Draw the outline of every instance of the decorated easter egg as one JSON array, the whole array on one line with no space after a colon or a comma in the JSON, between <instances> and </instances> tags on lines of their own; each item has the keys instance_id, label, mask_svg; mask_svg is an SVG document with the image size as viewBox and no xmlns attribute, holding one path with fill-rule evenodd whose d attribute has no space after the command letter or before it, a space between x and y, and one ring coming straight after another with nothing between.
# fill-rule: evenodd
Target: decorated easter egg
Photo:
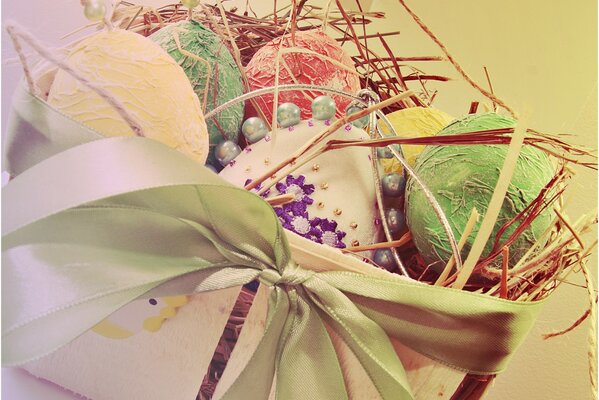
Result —
<instances>
[{"instance_id":1,"label":"decorated easter egg","mask_svg":"<svg viewBox=\"0 0 599 400\"><path fill-rule=\"evenodd\" d=\"M152 34L149 38L162 47L183 69L188 77L205 113L226 102L243 94L244 90L241 73L231 54L220 37L196 21L187 20L168 25ZM223 110L213 118L206 121L212 147L216 146L220 141L227 140L237 142L244 111L243 102ZM214 152L210 151L208 162L214 164Z\"/></svg>"},{"instance_id":2,"label":"decorated easter egg","mask_svg":"<svg viewBox=\"0 0 599 400\"><path fill-rule=\"evenodd\" d=\"M352 59L340 46L337 42L320 30L296 31L294 37L290 34L275 39L268 43L256 52L246 67L246 72L251 90L275 86L276 66L276 61L279 56L279 51L283 49L297 52L283 53L279 59L279 84L291 84L295 83L310 84L332 88L355 94L360 88L359 76L356 71ZM287 91L279 93L278 104L290 102L300 106L302 119L308 119L311 115L312 100L324 93L316 91ZM256 102L270 122L274 98L271 93L257 98ZM349 103L348 99L333 95L338 110L344 110Z\"/></svg>"},{"instance_id":3,"label":"decorated easter egg","mask_svg":"<svg viewBox=\"0 0 599 400\"><path fill-rule=\"evenodd\" d=\"M427 146L418 158L414 170L432 192L447 217L456 239L460 238L473 208L483 215L486 211L495 187L507 153L507 145L472 145ZM488 256L500 228L525 209L537 196L554 175L554 169L550 160L544 152L526 144L522 149L510 184L492 234L485 247L482 257ZM413 179L409 177L406 190L406 219L417 248L424 259L434 269L441 270L451 256L450 245L442 226L420 187ZM452 135L491 129L515 127L515 120L491 113L470 115L454 122L442 130L438 135ZM541 213L510 247L510 266L514 265L536 241L549 225L552 217L550 208ZM469 237L461 255L466 257L479 229L481 217ZM514 231L518 224L512 224L499 239L500 246ZM500 256L493 265L501 266Z\"/></svg>"},{"instance_id":4,"label":"decorated easter egg","mask_svg":"<svg viewBox=\"0 0 599 400\"><path fill-rule=\"evenodd\" d=\"M315 242L324 244L337 248L343 248L374 243L378 229L376 219L375 185L372 173L369 149L360 147L350 147L325 153L289 174L271 177L263 183L260 187L276 182L263 196L270 197L291 193L294 197L291 202L274 208L282 224L286 229ZM276 141L271 133L259 141L245 148L219 175L237 186L243 186L264 174L302 146L309 140L326 129L331 121L311 119L276 131ZM329 139L365 139L368 135L362 130L348 124L332 134Z\"/></svg>"},{"instance_id":5,"label":"decorated easter egg","mask_svg":"<svg viewBox=\"0 0 599 400\"><path fill-rule=\"evenodd\" d=\"M114 339L124 339L142 331L155 332L160 329L164 321L176 315L178 308L186 304L188 300L188 296L168 296L162 297L136 300L124 306L93 327L94 332L106 337Z\"/></svg>"},{"instance_id":6,"label":"decorated easter egg","mask_svg":"<svg viewBox=\"0 0 599 400\"><path fill-rule=\"evenodd\" d=\"M145 136L159 141L204 164L209 150L207 129L198 99L181 67L157 44L135 33L116 29L95 34L78 43L67 56L67 62L89 80L99 85L120 101L129 113L141 127ZM105 100L64 71L59 71L50 89L47 102L59 111L107 136L131 136L135 133L113 107Z\"/></svg>"},{"instance_id":7,"label":"decorated easter egg","mask_svg":"<svg viewBox=\"0 0 599 400\"><path fill-rule=\"evenodd\" d=\"M433 136L455 119L448 114L435 108L416 107L399 110L386 115L399 137L410 138ZM412 166L414 165L418 156L424 149L425 145L402 145L401 147L405 160ZM402 165L393 157L380 159L386 173L397 172L402 172ZM386 124L380 123L383 132L388 135L391 131Z\"/></svg>"}]
</instances>

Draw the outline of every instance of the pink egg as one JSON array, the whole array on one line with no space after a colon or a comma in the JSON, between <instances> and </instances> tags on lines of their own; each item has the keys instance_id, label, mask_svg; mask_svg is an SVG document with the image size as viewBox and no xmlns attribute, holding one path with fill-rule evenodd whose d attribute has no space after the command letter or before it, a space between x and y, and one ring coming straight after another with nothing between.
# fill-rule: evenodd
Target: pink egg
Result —
<instances>
[{"instance_id":1,"label":"pink egg","mask_svg":"<svg viewBox=\"0 0 599 400\"><path fill-rule=\"evenodd\" d=\"M312 84L337 89L353 94L357 93L360 89L360 81L351 58L340 46L335 40L319 30L296 31L294 44L290 33L268 43L255 54L246 67L246 71L251 90L275 86L275 80L277 55L280 48L293 48L306 49L318 54L309 54L300 52L283 54L280 60L279 84L291 84L295 83ZM300 106L302 119L307 119L311 117L311 103L314 98L325 93L314 91L289 91L279 93L278 103L292 102ZM255 99L269 121L272 117L274 95L268 94ZM337 96L333 96L336 102L338 112L343 112L350 100ZM247 115L255 115L255 110L247 110Z\"/></svg>"}]
</instances>

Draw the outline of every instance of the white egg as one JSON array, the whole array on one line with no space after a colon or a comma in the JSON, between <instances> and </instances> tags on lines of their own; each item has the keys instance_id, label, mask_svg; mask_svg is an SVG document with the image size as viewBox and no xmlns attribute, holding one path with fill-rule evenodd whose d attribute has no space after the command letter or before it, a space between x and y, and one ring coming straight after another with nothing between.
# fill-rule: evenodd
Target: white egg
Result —
<instances>
[{"instance_id":1,"label":"white egg","mask_svg":"<svg viewBox=\"0 0 599 400\"><path fill-rule=\"evenodd\" d=\"M294 201L281 207L275 207L278 217L285 228L311 240L334 247L341 248L374 243L378 232L374 181L369 147L349 147L327 152L282 178L268 193L267 198L286 193L292 193L296 196ZM249 180L256 179L284 160L316 135L322 133L332 121L307 120L292 127L277 129L275 141L272 133L256 143L249 146L226 167L219 175L236 186L245 186ZM327 139L368 139L367 132L348 124L335 132ZM272 179L267 179L264 184L271 183Z\"/></svg>"}]
</instances>

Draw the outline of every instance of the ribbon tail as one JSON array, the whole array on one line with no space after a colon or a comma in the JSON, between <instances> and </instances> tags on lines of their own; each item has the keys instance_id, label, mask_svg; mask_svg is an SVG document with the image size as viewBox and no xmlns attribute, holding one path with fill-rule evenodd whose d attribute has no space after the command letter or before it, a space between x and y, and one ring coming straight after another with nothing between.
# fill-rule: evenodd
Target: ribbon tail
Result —
<instances>
[{"instance_id":1,"label":"ribbon tail","mask_svg":"<svg viewBox=\"0 0 599 400\"><path fill-rule=\"evenodd\" d=\"M339 290L319 279L311 279L304 284L311 290L310 298L319 307L327 322L346 343L362 364L380 395L384 399L393 399L412 400L413 398L405 371L385 331L373 321L367 317Z\"/></svg>"},{"instance_id":2,"label":"ribbon tail","mask_svg":"<svg viewBox=\"0 0 599 400\"><path fill-rule=\"evenodd\" d=\"M315 307L303 296L294 290L288 291L291 304L290 318L284 331L288 332L288 336L281 339L281 356L277 371L277 399L296 399L315 400L328 399L343 400L348 398L343 376L335 350L325 327Z\"/></svg>"},{"instance_id":3,"label":"ribbon tail","mask_svg":"<svg viewBox=\"0 0 599 400\"><path fill-rule=\"evenodd\" d=\"M280 288L274 287L270 293L269 304L269 308L264 335L261 340L252 356L245 367L233 383L220 398L220 400L236 400L240 399L255 400L265 400L269 398L275 373L278 348L279 341L287 319L290 307L289 299L285 292Z\"/></svg>"},{"instance_id":4,"label":"ribbon tail","mask_svg":"<svg viewBox=\"0 0 599 400\"><path fill-rule=\"evenodd\" d=\"M480 374L491 374L501 372L533 326L535 319L543 304L542 302L513 302L451 289L411 283L397 278L383 279L372 277L365 279L362 275L350 273L327 272L320 275L326 282L343 291L361 312L376 323L390 336L421 354L457 369Z\"/></svg>"}]
</instances>

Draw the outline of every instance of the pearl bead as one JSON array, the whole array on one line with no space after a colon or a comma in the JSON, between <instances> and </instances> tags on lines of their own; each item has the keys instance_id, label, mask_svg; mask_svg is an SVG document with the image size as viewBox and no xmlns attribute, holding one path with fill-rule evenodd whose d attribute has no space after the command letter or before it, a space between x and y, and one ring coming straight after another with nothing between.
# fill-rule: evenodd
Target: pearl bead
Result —
<instances>
[{"instance_id":1,"label":"pearl bead","mask_svg":"<svg viewBox=\"0 0 599 400\"><path fill-rule=\"evenodd\" d=\"M251 117L244 121L242 128L242 132L245 137L250 144L255 143L264 138L268 133L268 129L264 121L257 117Z\"/></svg>"},{"instance_id":2,"label":"pearl bead","mask_svg":"<svg viewBox=\"0 0 599 400\"><path fill-rule=\"evenodd\" d=\"M377 148L377 157L380 159L389 159L393 158L393 154L391 152L388 148L389 147L381 147Z\"/></svg>"},{"instance_id":3,"label":"pearl bead","mask_svg":"<svg viewBox=\"0 0 599 400\"><path fill-rule=\"evenodd\" d=\"M105 4L103 0L86 0L84 7L84 15L86 19L93 22L97 22L102 21L106 13L106 8Z\"/></svg>"},{"instance_id":4,"label":"pearl bead","mask_svg":"<svg viewBox=\"0 0 599 400\"><path fill-rule=\"evenodd\" d=\"M219 143L216 147L215 152L215 156L221 165L225 166L231 161L237 157L241 152L241 148L235 143L231 141L227 140L228 141L223 141Z\"/></svg>"},{"instance_id":5,"label":"pearl bead","mask_svg":"<svg viewBox=\"0 0 599 400\"><path fill-rule=\"evenodd\" d=\"M398 197L402 196L405 190L405 178L401 175L397 173L390 173L383 176L381 180L382 186L382 190L384 195L390 197Z\"/></svg>"},{"instance_id":6,"label":"pearl bead","mask_svg":"<svg viewBox=\"0 0 599 400\"><path fill-rule=\"evenodd\" d=\"M353 125L358 128L362 129L368 125L369 120L369 116L367 115L365 116L352 122ZM349 115L362 111L362 108L357 105L353 104L350 104L346 109L346 115L350 116Z\"/></svg>"},{"instance_id":7,"label":"pearl bead","mask_svg":"<svg viewBox=\"0 0 599 400\"><path fill-rule=\"evenodd\" d=\"M373 257L373 261L379 266L389 271L393 271L397 266L391 250L386 248L384 249L379 249L375 250Z\"/></svg>"},{"instance_id":8,"label":"pearl bead","mask_svg":"<svg viewBox=\"0 0 599 400\"><path fill-rule=\"evenodd\" d=\"M277 112L277 121L283 128L292 126L300 123L300 108L293 103L283 103L278 107Z\"/></svg>"},{"instance_id":9,"label":"pearl bead","mask_svg":"<svg viewBox=\"0 0 599 400\"><path fill-rule=\"evenodd\" d=\"M312 105L312 115L314 119L319 120L324 120L331 119L335 116L336 108L335 100L328 96L324 95L318 97L313 100Z\"/></svg>"},{"instance_id":10,"label":"pearl bead","mask_svg":"<svg viewBox=\"0 0 599 400\"><path fill-rule=\"evenodd\" d=\"M393 208L388 208L385 212L386 221L391 234L396 234L401 232L406 229L406 224L405 217L404 213L400 210Z\"/></svg>"},{"instance_id":11,"label":"pearl bead","mask_svg":"<svg viewBox=\"0 0 599 400\"><path fill-rule=\"evenodd\" d=\"M197 7L200 2L200 0L181 0L181 3L186 7L190 9Z\"/></svg>"},{"instance_id":12,"label":"pearl bead","mask_svg":"<svg viewBox=\"0 0 599 400\"><path fill-rule=\"evenodd\" d=\"M390 159L394 157L394 156L389 146L384 146L386 147L378 147L377 150L377 157L380 159ZM390 146L399 153L401 153L400 150L399 146L400 145L394 144Z\"/></svg>"}]
</instances>

